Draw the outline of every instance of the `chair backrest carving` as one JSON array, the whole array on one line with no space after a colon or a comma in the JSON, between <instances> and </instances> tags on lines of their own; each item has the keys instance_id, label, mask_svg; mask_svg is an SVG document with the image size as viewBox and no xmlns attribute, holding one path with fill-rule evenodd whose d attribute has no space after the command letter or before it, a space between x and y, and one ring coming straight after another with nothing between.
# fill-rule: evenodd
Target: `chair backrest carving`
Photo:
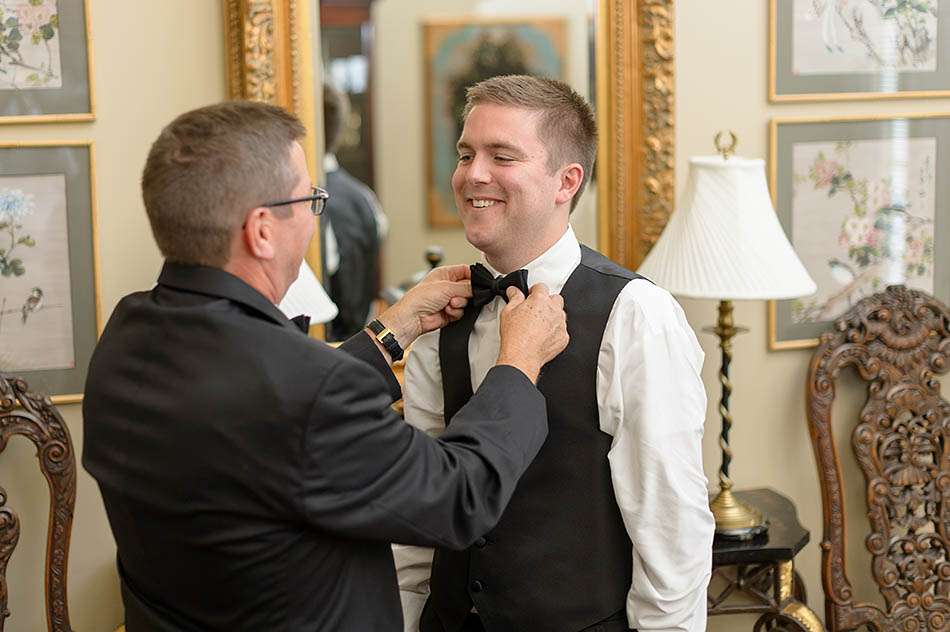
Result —
<instances>
[{"instance_id":1,"label":"chair backrest carving","mask_svg":"<svg viewBox=\"0 0 950 632\"><path fill-rule=\"evenodd\" d=\"M866 627L872 630L950 630L950 404L942 398L937 377L950 369L950 310L932 296L899 285L860 301L835 323L835 331L823 334L811 361L806 391L808 424L818 465L823 507L822 573L826 610L826 625L831 632ZM865 542L872 559L872 574L887 607L886 611L872 604L855 602L845 563L846 529L841 464L830 424L838 372L851 365L868 385L868 396L851 435L853 453L864 474L870 532Z\"/></svg>"},{"instance_id":2,"label":"chair backrest carving","mask_svg":"<svg viewBox=\"0 0 950 632\"><path fill-rule=\"evenodd\" d=\"M4 450L11 436L20 435L27 437L36 445L40 468L48 483L50 491L50 506L45 569L46 583L45 590L48 629L52 632L70 632L67 598L67 563L76 491L76 477L75 456L69 432L62 418L49 399L29 392L26 381L0 373L0 453ZM9 615L6 569L19 537L19 518L6 504L6 492L0 487L0 632L4 630L4 622Z\"/></svg>"}]
</instances>

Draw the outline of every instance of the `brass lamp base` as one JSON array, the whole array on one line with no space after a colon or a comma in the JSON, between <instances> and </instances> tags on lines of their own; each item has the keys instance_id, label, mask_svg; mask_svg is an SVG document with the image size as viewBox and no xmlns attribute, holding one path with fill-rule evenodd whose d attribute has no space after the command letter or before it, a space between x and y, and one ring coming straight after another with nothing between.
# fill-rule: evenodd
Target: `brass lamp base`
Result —
<instances>
[{"instance_id":1,"label":"brass lamp base","mask_svg":"<svg viewBox=\"0 0 950 632\"><path fill-rule=\"evenodd\" d=\"M714 516L716 525L716 536L722 538L743 540L750 539L767 531L767 525L759 511L735 497L730 488L723 488L720 492L710 503L710 509Z\"/></svg>"}]
</instances>

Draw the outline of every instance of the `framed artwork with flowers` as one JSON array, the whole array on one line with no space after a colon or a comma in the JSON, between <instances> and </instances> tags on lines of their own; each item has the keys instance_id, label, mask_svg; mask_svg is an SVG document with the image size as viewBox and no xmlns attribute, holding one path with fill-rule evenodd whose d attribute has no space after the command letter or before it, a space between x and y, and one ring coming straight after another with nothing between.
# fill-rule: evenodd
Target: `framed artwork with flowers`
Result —
<instances>
[{"instance_id":1,"label":"framed artwork with flowers","mask_svg":"<svg viewBox=\"0 0 950 632\"><path fill-rule=\"evenodd\" d=\"M772 119L770 126L770 185L778 216L794 248L819 288L815 296L769 303L769 347L774 350L816 346L820 334L857 301L890 285L902 284L929 293L946 303L950 302L950 179L945 177L950 157L950 113L902 115L870 118L820 118Z\"/></svg>"},{"instance_id":2,"label":"framed artwork with flowers","mask_svg":"<svg viewBox=\"0 0 950 632\"><path fill-rule=\"evenodd\" d=\"M91 40L89 22L89 0L0 0L0 123L21 123L87 121L94 119Z\"/></svg>"},{"instance_id":3,"label":"framed artwork with flowers","mask_svg":"<svg viewBox=\"0 0 950 632\"><path fill-rule=\"evenodd\" d=\"M57 404L80 401L87 369L101 326L98 274L98 257L95 214L94 159L93 145L88 141L55 141L31 143L0 143L0 371L22 377L37 391L49 394Z\"/></svg>"},{"instance_id":4,"label":"framed artwork with flowers","mask_svg":"<svg viewBox=\"0 0 950 632\"><path fill-rule=\"evenodd\" d=\"M950 96L950 58L945 53L950 45L950 3L936 0L770 0L769 47L769 99L774 102Z\"/></svg>"}]
</instances>

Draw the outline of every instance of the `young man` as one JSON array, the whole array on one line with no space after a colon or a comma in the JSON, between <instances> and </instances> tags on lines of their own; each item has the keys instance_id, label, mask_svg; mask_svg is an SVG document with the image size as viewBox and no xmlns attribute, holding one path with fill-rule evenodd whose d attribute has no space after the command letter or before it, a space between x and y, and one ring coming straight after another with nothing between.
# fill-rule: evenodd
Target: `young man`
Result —
<instances>
[{"instance_id":1,"label":"young man","mask_svg":"<svg viewBox=\"0 0 950 632\"><path fill-rule=\"evenodd\" d=\"M533 384L541 367L568 342L561 299L538 285L525 299L513 289L503 318L502 351L483 387L459 416L465 418L437 441L404 424L389 406L400 391L388 363L417 336L457 318L470 291L467 267L438 269L379 317L383 327L359 333L336 350L307 336L276 307L298 273L326 193L312 186L300 140L304 131L298 120L276 107L247 101L212 105L182 115L165 128L151 148L142 179L144 201L154 236L166 260L155 288L124 297L113 313L92 358L85 390L83 464L99 485L115 540L128 632L218 630L399 631L402 623L390 544L393 540L463 548L494 525L521 475L546 435L545 403Z\"/></svg>"},{"instance_id":2,"label":"young man","mask_svg":"<svg viewBox=\"0 0 950 632\"><path fill-rule=\"evenodd\" d=\"M479 288L499 284L490 277L526 269L528 283L542 282L563 296L571 340L565 353L545 368L538 385L548 402L550 435L534 463L529 467L497 527L465 552L436 549L429 580L430 553L410 547L395 547L407 628L423 631L554 632L641 630L705 631L706 589L710 574L713 531L701 458L701 440L707 399L700 376L703 354L680 308L670 294L577 243L568 218L590 175L596 152L596 125L589 105L566 84L522 75L491 78L470 88L453 187L468 241L483 252L487 271L473 265L473 299L462 318L445 329L417 339L406 367L405 408L407 421L434 435L454 425L454 417L485 377L498 351L498 314L505 303Z\"/></svg>"}]
</instances>

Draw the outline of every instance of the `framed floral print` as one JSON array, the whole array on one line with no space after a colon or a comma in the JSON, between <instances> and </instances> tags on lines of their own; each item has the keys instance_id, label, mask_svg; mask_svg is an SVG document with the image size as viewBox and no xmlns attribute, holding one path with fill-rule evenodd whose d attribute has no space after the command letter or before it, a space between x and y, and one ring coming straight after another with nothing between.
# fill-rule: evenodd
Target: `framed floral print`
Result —
<instances>
[{"instance_id":1,"label":"framed floral print","mask_svg":"<svg viewBox=\"0 0 950 632\"><path fill-rule=\"evenodd\" d=\"M950 2L934 0L770 0L769 49L769 99L774 102L950 96L950 57L946 54L950 47Z\"/></svg>"},{"instance_id":2,"label":"framed floral print","mask_svg":"<svg viewBox=\"0 0 950 632\"><path fill-rule=\"evenodd\" d=\"M89 20L89 0L0 0L0 123L21 123L87 121L94 119L94 104L92 80L92 59Z\"/></svg>"},{"instance_id":3,"label":"framed floral print","mask_svg":"<svg viewBox=\"0 0 950 632\"><path fill-rule=\"evenodd\" d=\"M466 88L480 81L494 76L510 74L526 74L564 80L566 73L566 23L562 18L486 19L481 16L443 21L427 21L424 25L427 122L427 214L429 226L438 227L462 226L455 207L451 178L457 162L456 143L461 133Z\"/></svg>"},{"instance_id":4,"label":"framed floral print","mask_svg":"<svg viewBox=\"0 0 950 632\"><path fill-rule=\"evenodd\" d=\"M903 115L873 118L774 119L770 126L770 186L775 198L776 212L791 242L819 290L808 298L769 302L769 341L771 350L816 346L819 334L860 299L899 283L928 293L950 303L950 179L944 177L950 155L950 113L929 115Z\"/></svg>"},{"instance_id":5,"label":"framed floral print","mask_svg":"<svg viewBox=\"0 0 950 632\"><path fill-rule=\"evenodd\" d=\"M91 141L0 144L0 371L22 377L37 391L47 393L58 403L77 401L81 398L87 367L100 330L93 149Z\"/></svg>"}]
</instances>

